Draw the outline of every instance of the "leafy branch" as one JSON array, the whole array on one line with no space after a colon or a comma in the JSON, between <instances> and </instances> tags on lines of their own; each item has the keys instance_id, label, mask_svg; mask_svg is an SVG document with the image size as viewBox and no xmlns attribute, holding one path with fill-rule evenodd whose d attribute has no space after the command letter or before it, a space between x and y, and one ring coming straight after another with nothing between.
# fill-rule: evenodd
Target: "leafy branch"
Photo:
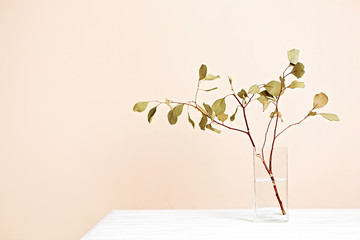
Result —
<instances>
[{"instance_id":1,"label":"leafy branch","mask_svg":"<svg viewBox=\"0 0 360 240\"><path fill-rule=\"evenodd\" d=\"M217 90L217 87L206 89L200 88L202 82L211 81L222 78L218 75L208 74L206 65L202 64L199 69L199 77L193 101L181 102L167 99L163 102L159 101L145 101L136 103L132 110L136 112L141 112L145 111L149 103L158 103L148 113L148 122L151 123L159 105L167 105L170 109L167 115L168 120L171 125L176 124L179 116L183 113L183 106L187 106L188 121L195 129L195 124L190 115L189 108L196 109L201 115L201 119L198 125L200 129L204 131L207 129L221 134L221 130L214 128L213 124L248 135L252 146L256 151L256 146L252 136L247 116L246 108L252 103L256 101L261 103L263 112L271 105L275 106L270 114L261 149L261 154L256 153L256 155L262 162L273 183L274 190L283 214L286 214L277 190L275 179L272 170L273 153L276 141L279 136L291 127L298 125L310 117L319 115L330 121L340 121L337 115L330 113L318 113L313 110L323 108L328 102L328 98L326 94L322 92L314 96L312 109L308 113L303 119L297 122L290 124L278 133L278 129L280 124L279 119L283 122L283 117L279 107L281 96L289 89L304 88L306 83L298 81L305 73L305 66L300 62L298 62L299 50L293 49L287 52L289 64L282 73L278 80L273 80L264 84L254 84L248 90L242 89L236 93L233 86L231 77L228 76L231 92L223 97L216 100L210 105L204 102L201 106L198 102L199 91L208 92ZM264 150L273 119L275 120L268 164L266 162L264 156ZM229 121L234 122L239 109L242 111L242 120L245 124L247 130L245 130L228 125ZM229 97L233 98L237 102L235 110L231 116L226 113L226 102ZM286 78L292 75L297 79L286 85Z\"/></svg>"}]
</instances>

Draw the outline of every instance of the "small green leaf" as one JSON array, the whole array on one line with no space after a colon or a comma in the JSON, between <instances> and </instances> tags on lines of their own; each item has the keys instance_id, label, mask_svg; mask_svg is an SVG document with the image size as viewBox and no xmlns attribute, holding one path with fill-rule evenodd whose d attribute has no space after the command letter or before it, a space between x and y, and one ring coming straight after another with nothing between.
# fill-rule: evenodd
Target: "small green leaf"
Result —
<instances>
[{"instance_id":1,"label":"small green leaf","mask_svg":"<svg viewBox=\"0 0 360 240\"><path fill-rule=\"evenodd\" d=\"M245 90L243 88L241 91L236 94L241 98L244 99L247 97L247 94Z\"/></svg>"},{"instance_id":2,"label":"small green leaf","mask_svg":"<svg viewBox=\"0 0 360 240\"><path fill-rule=\"evenodd\" d=\"M257 99L261 104L262 102L263 107L263 111L265 111L268 106L269 106L270 102L269 103L268 98L263 95L262 95L258 98Z\"/></svg>"},{"instance_id":3,"label":"small green leaf","mask_svg":"<svg viewBox=\"0 0 360 240\"><path fill-rule=\"evenodd\" d=\"M299 79L300 78L304 75L305 71L304 70L304 65L302 63L298 62L299 63L296 63L291 72L293 75Z\"/></svg>"},{"instance_id":4,"label":"small green leaf","mask_svg":"<svg viewBox=\"0 0 360 240\"><path fill-rule=\"evenodd\" d=\"M166 105L170 107L170 109L174 109L173 108L170 104L169 100L166 98L165 97L165 101Z\"/></svg>"},{"instance_id":5,"label":"small green leaf","mask_svg":"<svg viewBox=\"0 0 360 240\"><path fill-rule=\"evenodd\" d=\"M261 96L266 96L264 97L268 98L274 99L274 96L273 96L265 90L262 91L258 94Z\"/></svg>"},{"instance_id":6,"label":"small green leaf","mask_svg":"<svg viewBox=\"0 0 360 240\"><path fill-rule=\"evenodd\" d=\"M220 76L218 75L216 76L211 74L207 74L204 80L208 80L209 81L214 80L218 78L220 78Z\"/></svg>"},{"instance_id":7,"label":"small green leaf","mask_svg":"<svg viewBox=\"0 0 360 240\"><path fill-rule=\"evenodd\" d=\"M277 112L275 111L270 113L270 118L273 118Z\"/></svg>"},{"instance_id":8,"label":"small green leaf","mask_svg":"<svg viewBox=\"0 0 360 240\"><path fill-rule=\"evenodd\" d=\"M229 82L232 88L233 88L232 85L232 78L229 76L228 75Z\"/></svg>"},{"instance_id":9,"label":"small green leaf","mask_svg":"<svg viewBox=\"0 0 360 240\"><path fill-rule=\"evenodd\" d=\"M273 112L271 112L270 117L271 118L275 118L273 117L278 116L281 120L283 123L283 119L281 113L276 110Z\"/></svg>"},{"instance_id":10,"label":"small green leaf","mask_svg":"<svg viewBox=\"0 0 360 240\"><path fill-rule=\"evenodd\" d=\"M202 64L199 70L199 80L201 80L205 78L207 74L207 66L203 64Z\"/></svg>"},{"instance_id":11,"label":"small green leaf","mask_svg":"<svg viewBox=\"0 0 360 240\"><path fill-rule=\"evenodd\" d=\"M235 119L236 114L238 110L238 108L236 108L236 110L232 116L230 117L230 121L234 121Z\"/></svg>"},{"instance_id":12,"label":"small green leaf","mask_svg":"<svg viewBox=\"0 0 360 240\"><path fill-rule=\"evenodd\" d=\"M141 112L145 111L148 105L148 102L139 102L135 104L133 108L133 111L136 112Z\"/></svg>"},{"instance_id":13,"label":"small green leaf","mask_svg":"<svg viewBox=\"0 0 360 240\"><path fill-rule=\"evenodd\" d=\"M260 87L259 89L258 85L254 84L256 85L254 85L250 87L248 93L251 94L255 94L260 92Z\"/></svg>"},{"instance_id":14,"label":"small green leaf","mask_svg":"<svg viewBox=\"0 0 360 240\"><path fill-rule=\"evenodd\" d=\"M326 119L330 121L340 121L339 117L335 114L327 113L318 113Z\"/></svg>"},{"instance_id":15,"label":"small green leaf","mask_svg":"<svg viewBox=\"0 0 360 240\"><path fill-rule=\"evenodd\" d=\"M322 92L320 93L315 95L314 98L313 103L313 107L314 109L318 109L323 107L327 104L328 100L328 98L326 94Z\"/></svg>"},{"instance_id":16,"label":"small green leaf","mask_svg":"<svg viewBox=\"0 0 360 240\"><path fill-rule=\"evenodd\" d=\"M207 112L199 105L197 105L197 106L203 114L207 115Z\"/></svg>"},{"instance_id":17,"label":"small green leaf","mask_svg":"<svg viewBox=\"0 0 360 240\"><path fill-rule=\"evenodd\" d=\"M209 116L212 116L213 110L212 109L208 104L204 103L203 102L203 107L204 105L205 109Z\"/></svg>"},{"instance_id":18,"label":"small green leaf","mask_svg":"<svg viewBox=\"0 0 360 240\"><path fill-rule=\"evenodd\" d=\"M281 90L281 84L280 82L273 80L275 81L271 81L264 86L267 92L273 96L278 97L280 93L280 90L283 92L281 93L283 93L285 89L284 89Z\"/></svg>"},{"instance_id":19,"label":"small green leaf","mask_svg":"<svg viewBox=\"0 0 360 240\"><path fill-rule=\"evenodd\" d=\"M201 130L205 130L206 125L207 121L207 117L204 115L202 115L202 117L199 123L199 126Z\"/></svg>"},{"instance_id":20,"label":"small green leaf","mask_svg":"<svg viewBox=\"0 0 360 240\"><path fill-rule=\"evenodd\" d=\"M173 112L173 114L176 118L180 116L183 110L183 108L184 104L178 104L178 105L174 107Z\"/></svg>"},{"instance_id":21,"label":"small green leaf","mask_svg":"<svg viewBox=\"0 0 360 240\"><path fill-rule=\"evenodd\" d=\"M289 63L290 61L290 64L294 65L298 63L299 51L298 49L293 49L287 52Z\"/></svg>"},{"instance_id":22,"label":"small green leaf","mask_svg":"<svg viewBox=\"0 0 360 240\"><path fill-rule=\"evenodd\" d=\"M317 113L312 111L311 110L308 114L308 116L313 116L317 115Z\"/></svg>"},{"instance_id":23,"label":"small green leaf","mask_svg":"<svg viewBox=\"0 0 360 240\"><path fill-rule=\"evenodd\" d=\"M208 92L218 89L218 87L215 87L210 89L204 90L202 90Z\"/></svg>"},{"instance_id":24,"label":"small green leaf","mask_svg":"<svg viewBox=\"0 0 360 240\"><path fill-rule=\"evenodd\" d=\"M213 104L211 108L212 108L216 115L219 115L225 112L226 108L225 98L221 98L221 99L216 100Z\"/></svg>"},{"instance_id":25,"label":"small green leaf","mask_svg":"<svg viewBox=\"0 0 360 240\"><path fill-rule=\"evenodd\" d=\"M151 123L153 117L156 112L157 108L158 107L155 107L151 109L148 114L148 122Z\"/></svg>"},{"instance_id":26,"label":"small green leaf","mask_svg":"<svg viewBox=\"0 0 360 240\"><path fill-rule=\"evenodd\" d=\"M178 118L181 114L183 110L183 105L185 104L179 104L167 113L169 114L167 115L169 123L172 125L176 124Z\"/></svg>"},{"instance_id":27,"label":"small green leaf","mask_svg":"<svg viewBox=\"0 0 360 240\"><path fill-rule=\"evenodd\" d=\"M283 120L281 112L278 112L277 114L280 119L281 119L281 122L283 122Z\"/></svg>"},{"instance_id":28,"label":"small green leaf","mask_svg":"<svg viewBox=\"0 0 360 240\"><path fill-rule=\"evenodd\" d=\"M167 116L168 118L169 123L172 125L176 124L177 120L176 114L175 116L174 114L174 109L173 109L169 111Z\"/></svg>"},{"instance_id":29,"label":"small green leaf","mask_svg":"<svg viewBox=\"0 0 360 240\"><path fill-rule=\"evenodd\" d=\"M194 128L195 128L195 124L193 120L191 118L189 112L188 114L188 120L191 124L193 127Z\"/></svg>"},{"instance_id":30,"label":"small green leaf","mask_svg":"<svg viewBox=\"0 0 360 240\"><path fill-rule=\"evenodd\" d=\"M217 117L221 122L225 122L228 118L228 115L224 113L223 113L219 115L217 115Z\"/></svg>"},{"instance_id":31,"label":"small green leaf","mask_svg":"<svg viewBox=\"0 0 360 240\"><path fill-rule=\"evenodd\" d=\"M295 80L296 81L294 81L287 87L292 89L297 88L305 88L305 86L304 82L300 82Z\"/></svg>"},{"instance_id":32,"label":"small green leaf","mask_svg":"<svg viewBox=\"0 0 360 240\"><path fill-rule=\"evenodd\" d=\"M211 124L207 124L206 127L207 129L211 129L210 130L215 132L219 134L221 133L221 131L217 129L212 127Z\"/></svg>"}]
</instances>

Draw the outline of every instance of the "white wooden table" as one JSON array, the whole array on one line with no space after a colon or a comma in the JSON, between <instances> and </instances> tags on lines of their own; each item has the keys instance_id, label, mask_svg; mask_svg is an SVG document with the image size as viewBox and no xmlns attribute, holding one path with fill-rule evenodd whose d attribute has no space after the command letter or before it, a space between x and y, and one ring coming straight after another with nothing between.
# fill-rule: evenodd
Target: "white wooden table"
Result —
<instances>
[{"instance_id":1,"label":"white wooden table","mask_svg":"<svg viewBox=\"0 0 360 240\"><path fill-rule=\"evenodd\" d=\"M360 240L360 209L296 209L289 212L290 221L286 223L256 223L252 222L252 210L113 210L85 235L81 240L181 240L215 240L264 239L268 240L275 239L334 239L338 240L353 239Z\"/></svg>"}]
</instances>

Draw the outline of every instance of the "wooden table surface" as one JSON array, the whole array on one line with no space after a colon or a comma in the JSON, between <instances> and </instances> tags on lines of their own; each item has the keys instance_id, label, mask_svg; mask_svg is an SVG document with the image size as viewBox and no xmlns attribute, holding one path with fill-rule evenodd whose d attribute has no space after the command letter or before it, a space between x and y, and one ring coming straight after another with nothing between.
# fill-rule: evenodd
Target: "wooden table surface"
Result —
<instances>
[{"instance_id":1,"label":"wooden table surface","mask_svg":"<svg viewBox=\"0 0 360 240\"><path fill-rule=\"evenodd\" d=\"M80 240L84 240L180 240L194 240L263 239L269 240L274 239L323 239L330 240L335 239L339 240L350 239L360 240L360 209L290 209L289 212L290 221L286 223L254 223L252 220L253 214L253 210L237 210L228 209L224 210L114 210L109 213Z\"/></svg>"}]
</instances>

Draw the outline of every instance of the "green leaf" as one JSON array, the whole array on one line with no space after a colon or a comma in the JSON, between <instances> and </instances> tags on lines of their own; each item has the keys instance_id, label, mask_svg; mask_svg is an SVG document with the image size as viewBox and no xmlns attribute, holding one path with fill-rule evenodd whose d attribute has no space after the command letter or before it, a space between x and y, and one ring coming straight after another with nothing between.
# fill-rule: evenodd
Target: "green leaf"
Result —
<instances>
[{"instance_id":1,"label":"green leaf","mask_svg":"<svg viewBox=\"0 0 360 240\"><path fill-rule=\"evenodd\" d=\"M136 112L141 112L145 111L148 105L148 102L139 102L135 104L133 108L133 111Z\"/></svg>"},{"instance_id":2,"label":"green leaf","mask_svg":"<svg viewBox=\"0 0 360 240\"><path fill-rule=\"evenodd\" d=\"M254 84L256 85L254 85L250 87L248 93L251 94L255 94L260 92L260 87L259 89L258 85Z\"/></svg>"},{"instance_id":3,"label":"green leaf","mask_svg":"<svg viewBox=\"0 0 360 240\"><path fill-rule=\"evenodd\" d=\"M298 63L299 51L298 49L293 49L287 52L289 63L290 61L290 64L294 65Z\"/></svg>"},{"instance_id":4,"label":"green leaf","mask_svg":"<svg viewBox=\"0 0 360 240\"><path fill-rule=\"evenodd\" d=\"M230 121L234 121L235 119L236 114L238 110L238 108L236 108L236 110L232 116L230 117Z\"/></svg>"},{"instance_id":5,"label":"green leaf","mask_svg":"<svg viewBox=\"0 0 360 240\"><path fill-rule=\"evenodd\" d=\"M258 94L261 96L266 96L264 97L268 98L274 99L274 96L273 96L265 90L262 91Z\"/></svg>"},{"instance_id":6,"label":"green leaf","mask_svg":"<svg viewBox=\"0 0 360 240\"><path fill-rule=\"evenodd\" d=\"M220 76L218 75L216 76L211 74L207 74L204 80L208 80L209 81L214 80L218 78L220 78Z\"/></svg>"},{"instance_id":7,"label":"green leaf","mask_svg":"<svg viewBox=\"0 0 360 240\"><path fill-rule=\"evenodd\" d=\"M189 112L188 114L188 120L191 124L193 127L194 128L195 128L195 124L193 120L191 118Z\"/></svg>"},{"instance_id":8,"label":"green leaf","mask_svg":"<svg viewBox=\"0 0 360 240\"><path fill-rule=\"evenodd\" d=\"M277 112L278 111L275 111L270 113L270 118L273 118Z\"/></svg>"},{"instance_id":9,"label":"green leaf","mask_svg":"<svg viewBox=\"0 0 360 240\"><path fill-rule=\"evenodd\" d=\"M327 113L318 113L321 115L326 119L330 121L340 121L339 117L335 114Z\"/></svg>"},{"instance_id":10,"label":"green leaf","mask_svg":"<svg viewBox=\"0 0 360 240\"><path fill-rule=\"evenodd\" d=\"M281 120L282 123L283 121L283 120L281 112L279 112L276 110L273 112L271 112L270 117L271 118L275 118L273 117L278 116Z\"/></svg>"},{"instance_id":11,"label":"green leaf","mask_svg":"<svg viewBox=\"0 0 360 240\"><path fill-rule=\"evenodd\" d=\"M201 130L205 130L206 125L207 121L207 117L204 115L203 115L199 123L199 126Z\"/></svg>"},{"instance_id":12,"label":"green leaf","mask_svg":"<svg viewBox=\"0 0 360 240\"><path fill-rule=\"evenodd\" d=\"M280 93L281 87L281 83L277 81L273 80L275 81L271 81L264 86L267 92L273 96L278 97ZM282 93L283 93L285 89L282 89Z\"/></svg>"},{"instance_id":13,"label":"green leaf","mask_svg":"<svg viewBox=\"0 0 360 240\"><path fill-rule=\"evenodd\" d=\"M305 71L304 70L304 65L302 63L298 62L299 63L296 63L291 72L291 74L292 74L299 79L300 78L304 75Z\"/></svg>"},{"instance_id":14,"label":"green leaf","mask_svg":"<svg viewBox=\"0 0 360 240\"><path fill-rule=\"evenodd\" d=\"M203 64L202 64L199 70L199 80L201 80L205 78L207 74L207 66Z\"/></svg>"},{"instance_id":15,"label":"green leaf","mask_svg":"<svg viewBox=\"0 0 360 240\"><path fill-rule=\"evenodd\" d=\"M166 98L165 99L166 106L167 105L171 108L169 109L173 109L173 108L170 104L169 100Z\"/></svg>"},{"instance_id":16,"label":"green leaf","mask_svg":"<svg viewBox=\"0 0 360 240\"><path fill-rule=\"evenodd\" d=\"M208 104L204 103L203 102L203 107L204 105L205 109L209 116L212 116L213 110L212 109Z\"/></svg>"},{"instance_id":17,"label":"green leaf","mask_svg":"<svg viewBox=\"0 0 360 240\"><path fill-rule=\"evenodd\" d=\"M224 113L217 115L217 117L221 122L225 122L228 118L228 115Z\"/></svg>"},{"instance_id":18,"label":"green leaf","mask_svg":"<svg viewBox=\"0 0 360 240\"><path fill-rule=\"evenodd\" d=\"M263 95L262 95L258 98L257 99L261 104L262 102L263 107L263 111L265 111L268 106L269 106L270 102L269 103L268 98Z\"/></svg>"},{"instance_id":19,"label":"green leaf","mask_svg":"<svg viewBox=\"0 0 360 240\"><path fill-rule=\"evenodd\" d=\"M232 85L232 78L229 76L228 75L229 82L232 88L233 88Z\"/></svg>"},{"instance_id":20,"label":"green leaf","mask_svg":"<svg viewBox=\"0 0 360 240\"><path fill-rule=\"evenodd\" d=\"M157 108L158 107L155 107L151 109L148 114L148 122L151 123L153 117L156 112Z\"/></svg>"},{"instance_id":21,"label":"green leaf","mask_svg":"<svg viewBox=\"0 0 360 240\"><path fill-rule=\"evenodd\" d=\"M312 111L311 110L308 114L308 116L313 116L317 115L317 113Z\"/></svg>"},{"instance_id":22,"label":"green leaf","mask_svg":"<svg viewBox=\"0 0 360 240\"><path fill-rule=\"evenodd\" d=\"M167 113L169 114L167 115L169 123L172 125L176 124L178 118L181 114L183 110L183 105L185 104L179 104Z\"/></svg>"},{"instance_id":23,"label":"green leaf","mask_svg":"<svg viewBox=\"0 0 360 240\"><path fill-rule=\"evenodd\" d=\"M203 114L207 115L207 112L199 105L197 105L197 106Z\"/></svg>"},{"instance_id":24,"label":"green leaf","mask_svg":"<svg viewBox=\"0 0 360 240\"><path fill-rule=\"evenodd\" d=\"M202 90L208 92L218 89L218 87L215 87L210 89L204 90Z\"/></svg>"},{"instance_id":25,"label":"green leaf","mask_svg":"<svg viewBox=\"0 0 360 240\"><path fill-rule=\"evenodd\" d=\"M294 81L287 87L292 89L297 88L305 88L305 86L304 82L300 82L295 80L296 81Z\"/></svg>"},{"instance_id":26,"label":"green leaf","mask_svg":"<svg viewBox=\"0 0 360 240\"><path fill-rule=\"evenodd\" d=\"M245 90L243 88L241 91L236 94L240 97L240 98L245 99L246 96L247 98L247 94Z\"/></svg>"},{"instance_id":27,"label":"green leaf","mask_svg":"<svg viewBox=\"0 0 360 240\"><path fill-rule=\"evenodd\" d=\"M219 134L221 133L221 131L217 129L212 127L211 124L207 124L206 127L207 129L211 129L210 130L215 132Z\"/></svg>"},{"instance_id":28,"label":"green leaf","mask_svg":"<svg viewBox=\"0 0 360 240\"><path fill-rule=\"evenodd\" d=\"M219 115L225 112L226 108L225 98L221 98L221 99L216 100L213 104L211 108L212 108L216 115Z\"/></svg>"},{"instance_id":29,"label":"green leaf","mask_svg":"<svg viewBox=\"0 0 360 240\"><path fill-rule=\"evenodd\" d=\"M173 112L173 114L176 118L180 116L183 110L183 108L184 104L178 104L178 105L174 107Z\"/></svg>"},{"instance_id":30,"label":"green leaf","mask_svg":"<svg viewBox=\"0 0 360 240\"><path fill-rule=\"evenodd\" d=\"M318 109L323 107L327 104L328 100L328 98L326 94L322 92L320 93L315 95L314 98L313 103L313 107L314 109Z\"/></svg>"},{"instance_id":31,"label":"green leaf","mask_svg":"<svg viewBox=\"0 0 360 240\"><path fill-rule=\"evenodd\" d=\"M176 124L177 120L177 116L175 115L174 114L174 109L173 109L169 111L167 116L168 118L169 123L172 125Z\"/></svg>"}]
</instances>

